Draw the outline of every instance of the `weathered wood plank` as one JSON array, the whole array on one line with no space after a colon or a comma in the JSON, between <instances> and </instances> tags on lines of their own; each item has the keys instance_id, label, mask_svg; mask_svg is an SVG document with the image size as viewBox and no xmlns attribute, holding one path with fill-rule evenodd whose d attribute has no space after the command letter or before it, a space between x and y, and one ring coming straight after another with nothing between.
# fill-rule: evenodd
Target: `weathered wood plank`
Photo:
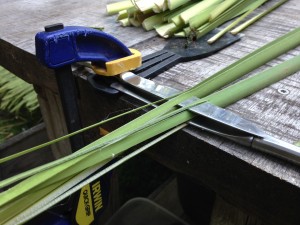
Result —
<instances>
[{"instance_id":1,"label":"weathered wood plank","mask_svg":"<svg viewBox=\"0 0 300 225\"><path fill-rule=\"evenodd\" d=\"M213 211L210 225L265 225L260 220L252 216L250 216L243 212L239 209L233 206L222 199L222 198L218 197L216 200Z\"/></svg>"},{"instance_id":2,"label":"weathered wood plank","mask_svg":"<svg viewBox=\"0 0 300 225\"><path fill-rule=\"evenodd\" d=\"M30 53L25 51L2 39L0 39L0 47L1 51L0 58L0 64L8 70L17 75L21 78L26 81L40 86L45 87L57 92L56 80L54 75L53 70L48 69L45 67L41 66L39 62L37 62L36 57Z\"/></svg>"},{"instance_id":3,"label":"weathered wood plank","mask_svg":"<svg viewBox=\"0 0 300 225\"><path fill-rule=\"evenodd\" d=\"M17 47L30 53L35 54L34 36L37 32L42 31L44 26L60 22L68 25L100 27L104 27L105 31L122 40L128 46L138 43L138 42L154 35L152 32L146 33L134 28L120 28L118 24L114 22L116 18L105 15L105 5L110 1L95 1L88 3L72 0L61 2L54 0L44 2L30 1L21 1L15 0L7 2L8 1L1 0L0 2L2 6L0 18L4 22L0 24L0 29L1 39L5 40ZM23 21L17 24L16 21Z\"/></svg>"},{"instance_id":4,"label":"weathered wood plank","mask_svg":"<svg viewBox=\"0 0 300 225\"><path fill-rule=\"evenodd\" d=\"M11 138L4 143L0 144L0 158L3 158L34 146L48 141L44 124L40 124L27 130ZM25 171L52 161L54 157L49 146L40 150L20 157L11 161L4 163L0 165L0 180L2 180Z\"/></svg>"},{"instance_id":5,"label":"weathered wood plank","mask_svg":"<svg viewBox=\"0 0 300 225\"><path fill-rule=\"evenodd\" d=\"M59 95L54 93L47 89L42 89L36 88L38 94L38 98L41 110L45 124L47 128L48 135L50 141L56 138L68 134L66 125ZM69 140L61 141L52 145L52 150L54 155L56 159L69 154L72 152Z\"/></svg>"}]
</instances>

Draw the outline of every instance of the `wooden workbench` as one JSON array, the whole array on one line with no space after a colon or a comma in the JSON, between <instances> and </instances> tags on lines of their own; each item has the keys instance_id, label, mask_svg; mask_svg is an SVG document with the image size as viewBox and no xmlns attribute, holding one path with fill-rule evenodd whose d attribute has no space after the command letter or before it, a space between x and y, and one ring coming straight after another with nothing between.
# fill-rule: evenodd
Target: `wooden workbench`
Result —
<instances>
[{"instance_id":1,"label":"wooden workbench","mask_svg":"<svg viewBox=\"0 0 300 225\"><path fill-rule=\"evenodd\" d=\"M209 187L231 203L271 224L300 224L300 171L299 167L265 154L238 145L202 131L191 128L187 128L161 143L157 147L150 150L149 154L161 163L177 172L187 175ZM7 1L1 0L0 17L0 65L6 68L18 76L34 85L39 97L41 108L50 138L59 137L66 132L63 114L54 73L37 62L35 56L34 37L37 32L42 31L44 26L60 22L69 25L104 27L104 31L115 36L128 46L132 46L138 49L145 55L161 49L167 41L157 37L154 32L145 32L138 28L124 28L115 23L115 16L105 16L105 5L110 1L76 1L72 0L62 1L51 0L47 1ZM246 30L241 41L210 57L200 60L180 64L161 74L154 80L160 83L178 88L183 90L194 85L254 50L290 31L300 25L300 0L291 0ZM300 140L300 73L297 73L228 107L229 109L254 122L275 137L291 143ZM83 79L78 78L79 94L79 102L81 110L81 118L84 125L91 124L113 114L140 104L132 99L121 96L115 97L108 97L95 92ZM299 54L300 48L296 49L270 62L255 72L268 68L293 56ZM53 151L57 158L69 153L68 143L63 143L56 146ZM127 121L123 120L105 126L109 131ZM96 132L85 133L86 140L93 140L97 137Z\"/></svg>"}]
</instances>

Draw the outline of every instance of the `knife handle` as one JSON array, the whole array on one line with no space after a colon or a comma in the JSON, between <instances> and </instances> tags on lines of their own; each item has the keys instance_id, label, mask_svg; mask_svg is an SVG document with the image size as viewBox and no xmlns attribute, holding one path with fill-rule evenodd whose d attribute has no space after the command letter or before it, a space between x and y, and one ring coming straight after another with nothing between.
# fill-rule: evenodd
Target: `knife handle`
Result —
<instances>
[{"instance_id":1,"label":"knife handle","mask_svg":"<svg viewBox=\"0 0 300 225\"><path fill-rule=\"evenodd\" d=\"M272 137L267 137L265 138L254 138L253 142L252 143L252 148L260 150L267 153L283 159L293 163L297 165L300 165L300 147L299 147L277 139Z\"/></svg>"}]
</instances>

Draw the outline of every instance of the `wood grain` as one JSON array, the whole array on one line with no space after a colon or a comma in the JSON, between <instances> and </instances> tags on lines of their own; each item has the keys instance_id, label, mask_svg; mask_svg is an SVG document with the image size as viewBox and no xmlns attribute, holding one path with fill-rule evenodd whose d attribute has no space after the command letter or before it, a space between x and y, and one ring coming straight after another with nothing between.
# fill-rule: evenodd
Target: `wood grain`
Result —
<instances>
[{"instance_id":1,"label":"wood grain","mask_svg":"<svg viewBox=\"0 0 300 225\"><path fill-rule=\"evenodd\" d=\"M225 201L221 198L220 197L216 199L216 200L213 213L212 212L212 217L210 225L265 225L260 220L252 216L250 216L243 212L239 209L233 206Z\"/></svg>"},{"instance_id":2,"label":"wood grain","mask_svg":"<svg viewBox=\"0 0 300 225\"><path fill-rule=\"evenodd\" d=\"M11 138L4 143L0 144L0 158L2 158L43 143L48 140L46 135L45 124L40 124L35 126ZM54 157L49 146L44 148L40 150L23 156L17 159L4 163L0 164L0 180L3 180L7 178L25 171L36 167L52 161Z\"/></svg>"},{"instance_id":3,"label":"wood grain","mask_svg":"<svg viewBox=\"0 0 300 225\"><path fill-rule=\"evenodd\" d=\"M43 117L47 130L49 140L52 140L56 138L68 134L66 125L59 95L55 94L47 89L40 89L36 88L38 94L38 98L41 110ZM51 146L54 155L56 159L68 155L72 152L69 140L61 141L52 145Z\"/></svg>"}]
</instances>

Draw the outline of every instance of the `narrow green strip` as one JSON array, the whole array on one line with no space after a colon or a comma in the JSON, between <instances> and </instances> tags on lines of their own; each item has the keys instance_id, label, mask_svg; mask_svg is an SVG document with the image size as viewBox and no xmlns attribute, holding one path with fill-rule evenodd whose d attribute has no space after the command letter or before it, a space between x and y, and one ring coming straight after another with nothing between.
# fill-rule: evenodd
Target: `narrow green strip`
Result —
<instances>
[{"instance_id":1,"label":"narrow green strip","mask_svg":"<svg viewBox=\"0 0 300 225\"><path fill-rule=\"evenodd\" d=\"M142 23L143 28L147 31L154 29L154 25L155 26L162 24L164 22L163 19L164 16L163 13L159 13L161 14L156 14L145 19Z\"/></svg>"},{"instance_id":2,"label":"narrow green strip","mask_svg":"<svg viewBox=\"0 0 300 225\"><path fill-rule=\"evenodd\" d=\"M241 81L226 88L218 92L216 92L204 98L205 100L210 102L221 107L224 107L229 105L258 91L268 86L273 83L275 83L295 73L300 70L300 55L282 63L264 71L254 76Z\"/></svg>"},{"instance_id":3,"label":"narrow green strip","mask_svg":"<svg viewBox=\"0 0 300 225\"><path fill-rule=\"evenodd\" d=\"M209 19L209 21L212 21L228 9L239 0L225 0L216 7L215 8L211 13Z\"/></svg>"},{"instance_id":4,"label":"narrow green strip","mask_svg":"<svg viewBox=\"0 0 300 225\"><path fill-rule=\"evenodd\" d=\"M59 183L56 183L44 188L28 194L21 197L17 199L13 202L3 207L1 207L0 214L0 215L4 212L5 212L5 216L0 217L0 224L3 224L13 218L17 215L24 210L23 204L21 203L25 202L29 206L37 202L42 196L46 196L49 193L57 188L58 186L63 185L64 181L60 181Z\"/></svg>"},{"instance_id":5,"label":"narrow green strip","mask_svg":"<svg viewBox=\"0 0 300 225\"><path fill-rule=\"evenodd\" d=\"M158 101L157 101L140 107L129 111L110 118L100 122L96 123L92 125L76 131L66 135L53 140L39 145L33 147L26 150L21 151L17 153L11 155L0 159L0 164L19 157L23 155L31 153L37 150L39 150L43 148L53 144L69 138L75 135L79 134L95 127L97 127L111 121L122 117L131 113L133 113L139 111L148 107L162 102L168 99L163 99ZM171 98L175 96L170 97Z\"/></svg>"},{"instance_id":6,"label":"narrow green strip","mask_svg":"<svg viewBox=\"0 0 300 225\"><path fill-rule=\"evenodd\" d=\"M189 20L196 15L201 16L201 13L208 8L213 5L216 5L223 1L221 0L204 0L202 1L201 1L192 7L185 11L180 14L180 18L184 24L188 24Z\"/></svg>"},{"instance_id":7,"label":"narrow green strip","mask_svg":"<svg viewBox=\"0 0 300 225\"><path fill-rule=\"evenodd\" d=\"M230 32L231 33L235 35L243 30L260 19L275 9L280 6L284 3L288 1L289 0L282 0L263 12L261 13L249 20L237 27Z\"/></svg>"},{"instance_id":8,"label":"narrow green strip","mask_svg":"<svg viewBox=\"0 0 300 225\"><path fill-rule=\"evenodd\" d=\"M189 2L191 0L165 0L167 1L167 5L170 10L173 10Z\"/></svg>"},{"instance_id":9,"label":"narrow green strip","mask_svg":"<svg viewBox=\"0 0 300 225\"><path fill-rule=\"evenodd\" d=\"M245 8L246 8L254 1L252 0L244 0L242 1L241 1L236 4L229 9L218 17L213 21L209 23L209 24L205 29L198 32L197 37L199 38L203 36L209 32L227 21L231 19L241 11Z\"/></svg>"},{"instance_id":10,"label":"narrow green strip","mask_svg":"<svg viewBox=\"0 0 300 225\"><path fill-rule=\"evenodd\" d=\"M208 8L201 12L201 15L197 15L190 18L189 21L189 27L195 29L196 29L203 25L208 21L212 10L215 6L213 5L209 7Z\"/></svg>"},{"instance_id":11,"label":"narrow green strip","mask_svg":"<svg viewBox=\"0 0 300 225\"><path fill-rule=\"evenodd\" d=\"M204 81L192 88L193 89L199 89L197 96L203 97L213 92L230 83L244 75L259 67L263 65L269 61L281 55L286 52L295 48L300 44L300 28L296 28L296 29L281 37L258 49L251 53L234 63L218 72ZM213 91L211 89L213 85Z\"/></svg>"},{"instance_id":12,"label":"narrow green strip","mask_svg":"<svg viewBox=\"0 0 300 225\"><path fill-rule=\"evenodd\" d=\"M132 0L125 0L123 1L118 2L114 3L111 3L106 6L106 10L108 15L111 15L116 14L120 11L127 9L133 6L132 2L130 1Z\"/></svg>"},{"instance_id":13,"label":"narrow green strip","mask_svg":"<svg viewBox=\"0 0 300 225\"><path fill-rule=\"evenodd\" d=\"M258 0L256 1L250 5L250 9L245 13L233 22L227 26L215 35L208 40L207 42L210 44L214 43L217 40L224 35L224 34L235 26L250 14L256 9L268 0Z\"/></svg>"},{"instance_id":14,"label":"narrow green strip","mask_svg":"<svg viewBox=\"0 0 300 225\"><path fill-rule=\"evenodd\" d=\"M19 174L7 179L2 182L0 187L4 187L11 184L15 183L15 182L26 178L35 174L49 169L62 164L73 159L75 159L81 156L87 155L87 154L92 152L93 151L98 150L101 148L108 148L112 145L123 139L134 135L142 130L151 126L157 126L158 123L185 110L190 107L194 106L203 102L201 99L199 102L195 102L188 106L175 110L160 117L146 122L142 125L124 134L120 135L109 141L91 147L79 153L74 153L70 155L60 159L58 159L53 162L37 167L25 172Z\"/></svg>"}]
</instances>

